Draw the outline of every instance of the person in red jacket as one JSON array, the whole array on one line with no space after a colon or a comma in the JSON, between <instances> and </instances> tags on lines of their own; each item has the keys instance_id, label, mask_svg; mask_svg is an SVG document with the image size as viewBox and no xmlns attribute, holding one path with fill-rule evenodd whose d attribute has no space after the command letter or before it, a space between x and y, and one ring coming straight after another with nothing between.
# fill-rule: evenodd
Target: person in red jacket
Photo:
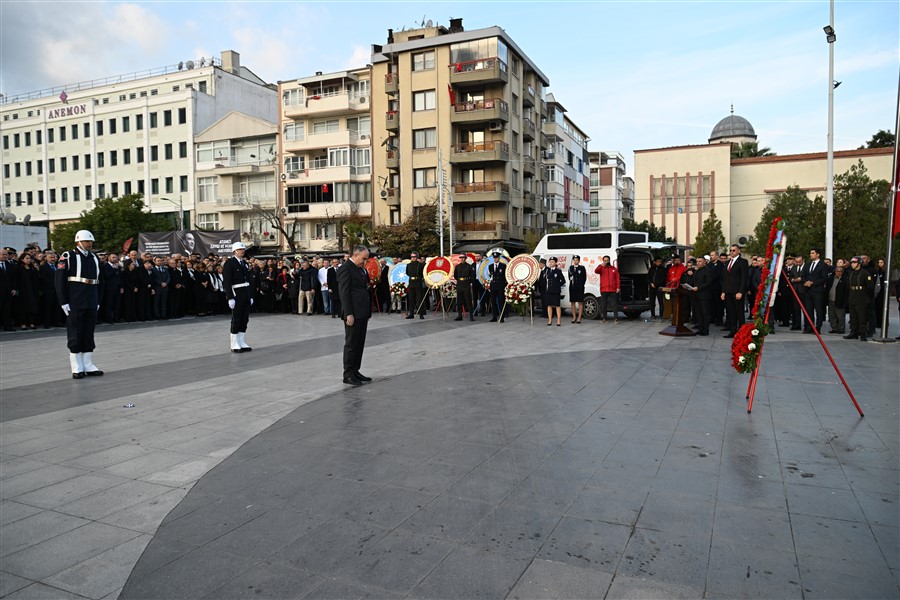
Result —
<instances>
[{"instance_id":1,"label":"person in red jacket","mask_svg":"<svg viewBox=\"0 0 900 600\"><path fill-rule=\"evenodd\" d=\"M686 267L682 262L680 257L676 255L673 258L673 264L669 267L667 275L667 282L666 287L671 288L675 288L679 286L682 275L686 272Z\"/></svg>"},{"instance_id":2,"label":"person in red jacket","mask_svg":"<svg viewBox=\"0 0 900 600\"><path fill-rule=\"evenodd\" d=\"M600 275L600 320L606 322L608 311L613 311L615 322L618 323L618 295L620 292L620 276L617 268L611 265L610 256L604 256L602 260L602 264L595 269L595 273Z\"/></svg>"}]
</instances>

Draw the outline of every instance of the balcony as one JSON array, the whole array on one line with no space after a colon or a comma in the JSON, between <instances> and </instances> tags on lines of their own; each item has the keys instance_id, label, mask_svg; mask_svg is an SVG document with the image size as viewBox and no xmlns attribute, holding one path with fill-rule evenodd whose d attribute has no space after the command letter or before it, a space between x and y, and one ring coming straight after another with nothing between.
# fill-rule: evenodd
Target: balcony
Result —
<instances>
[{"instance_id":1,"label":"balcony","mask_svg":"<svg viewBox=\"0 0 900 600\"><path fill-rule=\"evenodd\" d=\"M536 212L539 210L537 202L537 198L534 193L527 190L523 192L523 207L525 211Z\"/></svg>"},{"instance_id":2,"label":"balcony","mask_svg":"<svg viewBox=\"0 0 900 600\"><path fill-rule=\"evenodd\" d=\"M298 153L321 149L337 147L343 147L361 143L370 144L371 135L368 133L359 134L359 132L347 129L338 131L319 133L311 133L299 138L285 138L283 142L284 151L290 153Z\"/></svg>"},{"instance_id":3,"label":"balcony","mask_svg":"<svg viewBox=\"0 0 900 600\"><path fill-rule=\"evenodd\" d=\"M275 163L273 159L260 160L254 159L241 161L233 156L229 158L222 157L206 162L198 162L196 166L197 172L212 171L216 172L203 175L243 175L256 173L267 168L273 168Z\"/></svg>"},{"instance_id":4,"label":"balcony","mask_svg":"<svg viewBox=\"0 0 900 600\"><path fill-rule=\"evenodd\" d=\"M371 179L371 166L352 166L348 165L338 166L329 166L327 160L309 160L305 168L287 171L285 183L289 186L327 184L336 182L359 181L365 181Z\"/></svg>"},{"instance_id":5,"label":"balcony","mask_svg":"<svg viewBox=\"0 0 900 600\"><path fill-rule=\"evenodd\" d=\"M542 99L541 100L541 114L544 118L548 116L548 106L546 100Z\"/></svg>"},{"instance_id":6,"label":"balcony","mask_svg":"<svg viewBox=\"0 0 900 600\"><path fill-rule=\"evenodd\" d=\"M509 184L498 181L490 181L492 182L468 183L460 183L454 184L454 202L509 202Z\"/></svg>"},{"instance_id":7,"label":"balcony","mask_svg":"<svg viewBox=\"0 0 900 600\"><path fill-rule=\"evenodd\" d=\"M509 224L505 221L493 221L467 222L464 221L453 224L458 235L464 235L466 241L488 240L505 240L509 239Z\"/></svg>"},{"instance_id":8,"label":"balcony","mask_svg":"<svg viewBox=\"0 0 900 600\"><path fill-rule=\"evenodd\" d=\"M535 140L537 134L537 130L536 125L534 121L528 118L522 118L522 132L524 140Z\"/></svg>"},{"instance_id":9,"label":"balcony","mask_svg":"<svg viewBox=\"0 0 900 600\"><path fill-rule=\"evenodd\" d=\"M385 118L385 128L389 131L395 131L399 130L399 114L395 111L387 111Z\"/></svg>"},{"instance_id":10,"label":"balcony","mask_svg":"<svg viewBox=\"0 0 900 600\"><path fill-rule=\"evenodd\" d=\"M394 150L390 149L386 151L386 166L388 169L397 170L400 168L400 154L399 150Z\"/></svg>"},{"instance_id":11,"label":"balcony","mask_svg":"<svg viewBox=\"0 0 900 600\"><path fill-rule=\"evenodd\" d=\"M385 76L385 91L387 94L394 95L399 92L399 74L395 73L387 73Z\"/></svg>"},{"instance_id":12,"label":"balcony","mask_svg":"<svg viewBox=\"0 0 900 600\"><path fill-rule=\"evenodd\" d=\"M528 175L535 176L536 172L536 162L534 158L530 156L524 156L523 159L522 166L523 174L527 176Z\"/></svg>"},{"instance_id":13,"label":"balcony","mask_svg":"<svg viewBox=\"0 0 900 600\"><path fill-rule=\"evenodd\" d=\"M527 108L529 107L533 107L535 102L535 89L530 83L526 85L526 93L522 95L523 106Z\"/></svg>"},{"instance_id":14,"label":"balcony","mask_svg":"<svg viewBox=\"0 0 900 600\"><path fill-rule=\"evenodd\" d=\"M450 65L450 84L455 85L468 85L492 83L508 83L509 78L507 64L496 57L457 63Z\"/></svg>"},{"instance_id":15,"label":"balcony","mask_svg":"<svg viewBox=\"0 0 900 600\"><path fill-rule=\"evenodd\" d=\"M382 199L385 201L388 206L400 206L400 192L399 187L392 187L383 189L380 194Z\"/></svg>"},{"instance_id":16,"label":"balcony","mask_svg":"<svg viewBox=\"0 0 900 600\"><path fill-rule=\"evenodd\" d=\"M253 194L234 194L234 195L216 198L215 202L218 210L222 212L246 210L252 208L271 209L275 208L275 197L263 197Z\"/></svg>"},{"instance_id":17,"label":"balcony","mask_svg":"<svg viewBox=\"0 0 900 600\"><path fill-rule=\"evenodd\" d=\"M319 116L335 115L355 111L369 111L369 95L361 95L344 91L339 92L322 94L310 94L296 101L283 104L283 113L285 118L301 118L312 115Z\"/></svg>"},{"instance_id":18,"label":"balcony","mask_svg":"<svg viewBox=\"0 0 900 600\"><path fill-rule=\"evenodd\" d=\"M496 121L508 122L509 118L509 108L508 103L500 99L488 99L475 102L459 102L455 105L453 114L451 112L451 122L454 124L473 123Z\"/></svg>"},{"instance_id":19,"label":"balcony","mask_svg":"<svg viewBox=\"0 0 900 600\"><path fill-rule=\"evenodd\" d=\"M471 144L465 143L452 145L451 163L460 164L468 164L480 162L505 162L509 160L509 144L499 141L488 141L483 143Z\"/></svg>"}]
</instances>

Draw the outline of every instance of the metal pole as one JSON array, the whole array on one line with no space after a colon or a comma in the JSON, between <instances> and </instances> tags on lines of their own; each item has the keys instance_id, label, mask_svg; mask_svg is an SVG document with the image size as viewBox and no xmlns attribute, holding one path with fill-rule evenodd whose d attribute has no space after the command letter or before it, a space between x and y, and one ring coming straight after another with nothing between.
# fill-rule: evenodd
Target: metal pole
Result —
<instances>
[{"instance_id":1,"label":"metal pole","mask_svg":"<svg viewBox=\"0 0 900 600\"><path fill-rule=\"evenodd\" d=\"M893 231L898 192L900 188L898 162L898 144L895 138L893 161L892 185L888 200L889 206L887 231L888 229L888 239L885 270L885 280L883 284L885 288L884 299L882 310L882 331L880 339L875 337L875 341L886 343L895 342L888 336L890 297L889 290L891 277L893 244L894 240ZM895 137L900 130L900 78L898 78L898 96L895 120ZM900 286L900 279L898 279L898 286Z\"/></svg>"},{"instance_id":2,"label":"metal pole","mask_svg":"<svg viewBox=\"0 0 900 600\"><path fill-rule=\"evenodd\" d=\"M178 230L183 232L184 228L184 220L183 201L181 193L179 196L179 226Z\"/></svg>"},{"instance_id":3,"label":"metal pole","mask_svg":"<svg viewBox=\"0 0 900 600\"><path fill-rule=\"evenodd\" d=\"M444 179L443 174L442 149L439 147L438 153L439 187L439 218L438 218L440 242L440 256L444 256L444 237L443 222L444 218L443 193L443 187Z\"/></svg>"},{"instance_id":4,"label":"metal pole","mask_svg":"<svg viewBox=\"0 0 900 600\"><path fill-rule=\"evenodd\" d=\"M833 129L834 97L834 48L835 40L828 41L829 51L828 105L827 165L826 200L825 256L833 259L833 254L834 182ZM830 0L830 28L834 28L834 0Z\"/></svg>"}]
</instances>

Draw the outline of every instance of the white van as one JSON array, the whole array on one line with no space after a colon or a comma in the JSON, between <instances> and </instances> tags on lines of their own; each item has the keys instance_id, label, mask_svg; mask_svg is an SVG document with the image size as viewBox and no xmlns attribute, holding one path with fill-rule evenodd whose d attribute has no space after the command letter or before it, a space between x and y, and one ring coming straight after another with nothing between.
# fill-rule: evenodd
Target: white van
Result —
<instances>
[{"instance_id":1,"label":"white van","mask_svg":"<svg viewBox=\"0 0 900 600\"><path fill-rule=\"evenodd\" d=\"M681 249L674 244L649 242L647 232L616 231L546 234L532 254L538 259L556 257L559 268L563 270L568 281L568 268L572 263L572 256L578 255L587 272L584 302L583 317L589 319L599 319L599 276L594 271L602 262L602 256L610 256L613 264L619 268L621 290L618 309L631 319L650 309L649 287L647 274L652 263L653 252L669 249ZM571 307L566 289L560 305L564 310Z\"/></svg>"}]
</instances>

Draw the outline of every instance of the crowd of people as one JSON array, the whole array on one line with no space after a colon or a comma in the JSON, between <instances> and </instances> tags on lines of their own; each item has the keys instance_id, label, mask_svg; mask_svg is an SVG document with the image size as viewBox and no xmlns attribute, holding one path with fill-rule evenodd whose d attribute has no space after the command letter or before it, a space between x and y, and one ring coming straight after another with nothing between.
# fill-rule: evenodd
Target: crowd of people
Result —
<instances>
[{"instance_id":1,"label":"crowd of people","mask_svg":"<svg viewBox=\"0 0 900 600\"><path fill-rule=\"evenodd\" d=\"M139 322L230 314L222 273L226 257L191 255L155 256L133 250L126 255L99 252L103 291L98 317L100 323ZM779 284L769 324L812 334L812 328L799 307L803 304L819 332L827 321L829 333L864 339L874 336L880 325L880 310L888 288L884 260L873 260L867 255L832 262L814 249L808 255L787 256L783 276L791 281L800 298L793 296L783 279ZM689 259L686 264L677 255L666 261L657 258L649 273L652 319L662 319L667 289L682 287L688 292L682 306L684 321L695 326L699 335L709 335L709 326L721 326L730 338L749 316L762 273L764 257L742 258L739 246L732 246L726 254L713 253ZM253 276L253 312L341 317L336 271L351 255L333 258L319 256L248 259ZM65 327L65 318L53 282L60 254L31 245L18 254L14 248L0 248L0 324L5 331ZM429 292L423 281L424 257L414 252L406 273L411 277L407 295L393 294L388 277L389 263L402 261L402 257L379 257L380 275L371 282L372 310L377 313L401 313L407 318L423 317L441 301L436 292ZM535 308L546 318L560 322L558 294L568 291L572 307L572 322L580 324L585 270L576 263L559 279L544 263L535 292ZM472 279L472 298L453 303L452 309L468 316L492 314L492 321L502 320L504 273L497 273L499 285L484 287L472 269L462 276ZM601 276L601 319L605 320L610 309L615 317L619 282L616 267L606 260L597 271ZM856 269L868 277L863 281L854 281ZM484 256L476 256L476 266Z\"/></svg>"}]
</instances>

